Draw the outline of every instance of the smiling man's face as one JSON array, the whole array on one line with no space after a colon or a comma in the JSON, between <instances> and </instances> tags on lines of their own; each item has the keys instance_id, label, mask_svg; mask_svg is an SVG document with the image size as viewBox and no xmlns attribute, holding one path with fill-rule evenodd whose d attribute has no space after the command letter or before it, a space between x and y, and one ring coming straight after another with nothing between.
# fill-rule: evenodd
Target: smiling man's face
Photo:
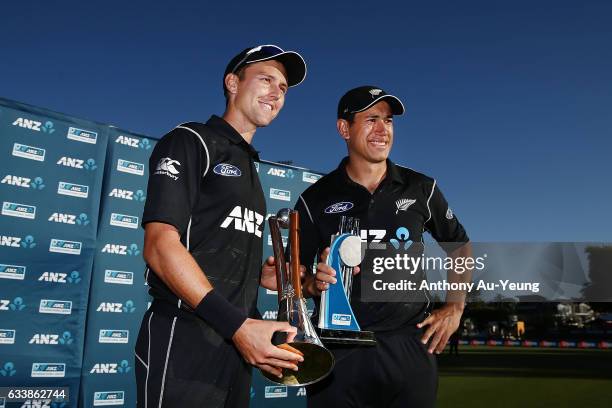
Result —
<instances>
[{"instance_id":1,"label":"smiling man's face","mask_svg":"<svg viewBox=\"0 0 612 408\"><path fill-rule=\"evenodd\" d=\"M247 65L241 74L233 104L236 109L242 114L245 119L257 127L263 127L269 125L274 118L278 115L284 104L285 96L288 88L287 81L287 76L285 68L280 62L274 60L270 60Z\"/></svg>"},{"instance_id":2,"label":"smiling man's face","mask_svg":"<svg viewBox=\"0 0 612 408\"><path fill-rule=\"evenodd\" d=\"M388 158L393 142L393 117L391 109L388 103L383 100L364 111L355 114L353 122L348 127L348 137L344 136L347 144L350 157L357 157L371 163L378 163L384 161Z\"/></svg>"}]
</instances>

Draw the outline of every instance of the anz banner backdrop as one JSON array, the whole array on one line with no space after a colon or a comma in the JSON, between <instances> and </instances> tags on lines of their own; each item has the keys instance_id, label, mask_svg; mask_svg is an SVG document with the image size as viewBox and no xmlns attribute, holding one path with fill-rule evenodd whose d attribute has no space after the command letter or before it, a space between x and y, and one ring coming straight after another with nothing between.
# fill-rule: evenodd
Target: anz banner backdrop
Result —
<instances>
[{"instance_id":1,"label":"anz banner backdrop","mask_svg":"<svg viewBox=\"0 0 612 408\"><path fill-rule=\"evenodd\" d=\"M31 399L17 403L8 402L0 396L0 408L19 407L44 407L61 408L107 406L135 407L134 344L142 317L150 302L144 282L143 233L140 223L144 206L148 173L148 159L155 144L154 140L106 125L71 117L0 98L0 202L2 206L0 218L0 387L69 386L69 402L63 403ZM262 161L258 167L269 215L285 207L293 207L300 193L322 176L303 169ZM251 407L305 406L306 389L280 386L270 383L254 369ZM276 293L260 289L259 308L264 319L275 320L277 311ZM267 222L264 233L264 258L272 254Z\"/></svg>"},{"instance_id":2,"label":"anz banner backdrop","mask_svg":"<svg viewBox=\"0 0 612 408\"><path fill-rule=\"evenodd\" d=\"M0 218L0 386L68 386L71 400L76 402L79 390L90 279L94 255L97 250L96 236L109 127L6 100L0 98L0 203L2 207Z\"/></svg>"},{"instance_id":3,"label":"anz banner backdrop","mask_svg":"<svg viewBox=\"0 0 612 408\"><path fill-rule=\"evenodd\" d=\"M91 284L85 352L83 361L81 403L82 407L105 406L116 406L135 407L134 346L142 316L148 307L149 299L144 281L144 264L142 253L144 235L140 223L144 206L148 175L148 160L155 142L144 137L115 129L109 131L109 144L98 232L98 243L95 256Z\"/></svg>"}]
</instances>

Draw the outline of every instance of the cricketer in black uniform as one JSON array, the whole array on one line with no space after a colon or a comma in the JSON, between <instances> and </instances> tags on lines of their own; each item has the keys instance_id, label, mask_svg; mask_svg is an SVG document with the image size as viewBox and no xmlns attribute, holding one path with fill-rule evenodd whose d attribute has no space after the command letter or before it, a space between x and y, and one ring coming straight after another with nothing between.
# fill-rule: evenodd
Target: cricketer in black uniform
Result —
<instances>
[{"instance_id":1,"label":"cricketer in black uniform","mask_svg":"<svg viewBox=\"0 0 612 408\"><path fill-rule=\"evenodd\" d=\"M362 239L371 243L388 242L392 239L404 240L409 237L397 235L401 228L407 228L411 242L423 242L423 235L426 231L450 253L460 250L468 241L467 234L453 213L434 179L413 170L396 165L387 158L393 139L392 115L401 115L405 109L398 98L376 87L367 86L351 90L340 101L338 112L340 134L347 140L349 154L334 171L319 180L299 197L295 208L302 214L300 226L301 262L308 267L319 253L329 246L331 236L338 231L341 216L359 217ZM377 343L376 347L328 345L336 357L336 365L330 378L308 387L308 407L430 407L434 405L437 387L437 365L431 351L442 351L449 335L457 328L460 313L445 317L450 321L450 328L444 327L444 318L438 319L440 326L439 343L426 345L422 341L423 331L418 325L429 315L430 297L427 292L420 292L409 302L366 302L361 300L361 273L354 277L351 301L353 310L362 330L375 331ZM328 267L319 263L315 290L312 279L304 284L316 296L331 283ZM357 164L362 169L349 176L348 169L353 160L353 170Z\"/></svg>"},{"instance_id":2,"label":"cricketer in black uniform","mask_svg":"<svg viewBox=\"0 0 612 408\"><path fill-rule=\"evenodd\" d=\"M276 348L269 341L276 330L292 331L286 323L260 321L256 306L261 272L273 274L273 262L267 262L262 271L262 235L266 210L264 197L254 163L260 159L250 143L256 128L269 124L282 108L287 87L299 84L305 78L306 66L300 54L271 45L247 48L230 61L224 74L224 89L228 103L223 117L213 116L205 123L190 122L178 126L160 140L150 158L150 177L142 223L145 228L144 256L147 263L146 279L154 300L144 316L136 345L137 403L139 407L248 407L252 364L263 370L280 373L280 367L295 367L296 355Z\"/></svg>"}]
</instances>

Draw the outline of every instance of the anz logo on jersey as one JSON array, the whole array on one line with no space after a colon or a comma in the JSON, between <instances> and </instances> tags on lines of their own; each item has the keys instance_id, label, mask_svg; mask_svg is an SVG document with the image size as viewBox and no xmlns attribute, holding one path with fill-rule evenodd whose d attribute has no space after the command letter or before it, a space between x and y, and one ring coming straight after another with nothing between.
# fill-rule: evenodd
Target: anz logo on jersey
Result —
<instances>
[{"instance_id":1,"label":"anz logo on jersey","mask_svg":"<svg viewBox=\"0 0 612 408\"><path fill-rule=\"evenodd\" d=\"M386 235L387 231L383 229L362 229L360 232L360 237L362 242L368 244L368 249L386 249L386 245L383 241Z\"/></svg>"},{"instance_id":2,"label":"anz logo on jersey","mask_svg":"<svg viewBox=\"0 0 612 408\"><path fill-rule=\"evenodd\" d=\"M235 230L251 233L258 237L262 237L262 225L264 220L264 216L254 211L247 208L243 208L240 206L235 206L234 208L221 224L221 228L226 229L232 224Z\"/></svg>"}]
</instances>

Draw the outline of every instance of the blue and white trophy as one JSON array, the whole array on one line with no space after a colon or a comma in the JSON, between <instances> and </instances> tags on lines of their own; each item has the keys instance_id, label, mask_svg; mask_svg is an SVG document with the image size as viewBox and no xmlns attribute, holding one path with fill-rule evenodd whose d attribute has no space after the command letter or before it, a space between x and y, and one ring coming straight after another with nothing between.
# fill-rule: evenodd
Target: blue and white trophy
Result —
<instances>
[{"instance_id":1,"label":"blue and white trophy","mask_svg":"<svg viewBox=\"0 0 612 408\"><path fill-rule=\"evenodd\" d=\"M329 285L328 290L322 292L319 311L319 319L318 326L320 339L325 343L330 343L372 345L376 344L374 333L370 331L362 331L356 319L350 304L353 276L353 268L361 263L363 258L359 224L359 219L343 216L341 220L338 234L333 236L327 263L337 272L336 277L337 283Z\"/></svg>"}]
</instances>

